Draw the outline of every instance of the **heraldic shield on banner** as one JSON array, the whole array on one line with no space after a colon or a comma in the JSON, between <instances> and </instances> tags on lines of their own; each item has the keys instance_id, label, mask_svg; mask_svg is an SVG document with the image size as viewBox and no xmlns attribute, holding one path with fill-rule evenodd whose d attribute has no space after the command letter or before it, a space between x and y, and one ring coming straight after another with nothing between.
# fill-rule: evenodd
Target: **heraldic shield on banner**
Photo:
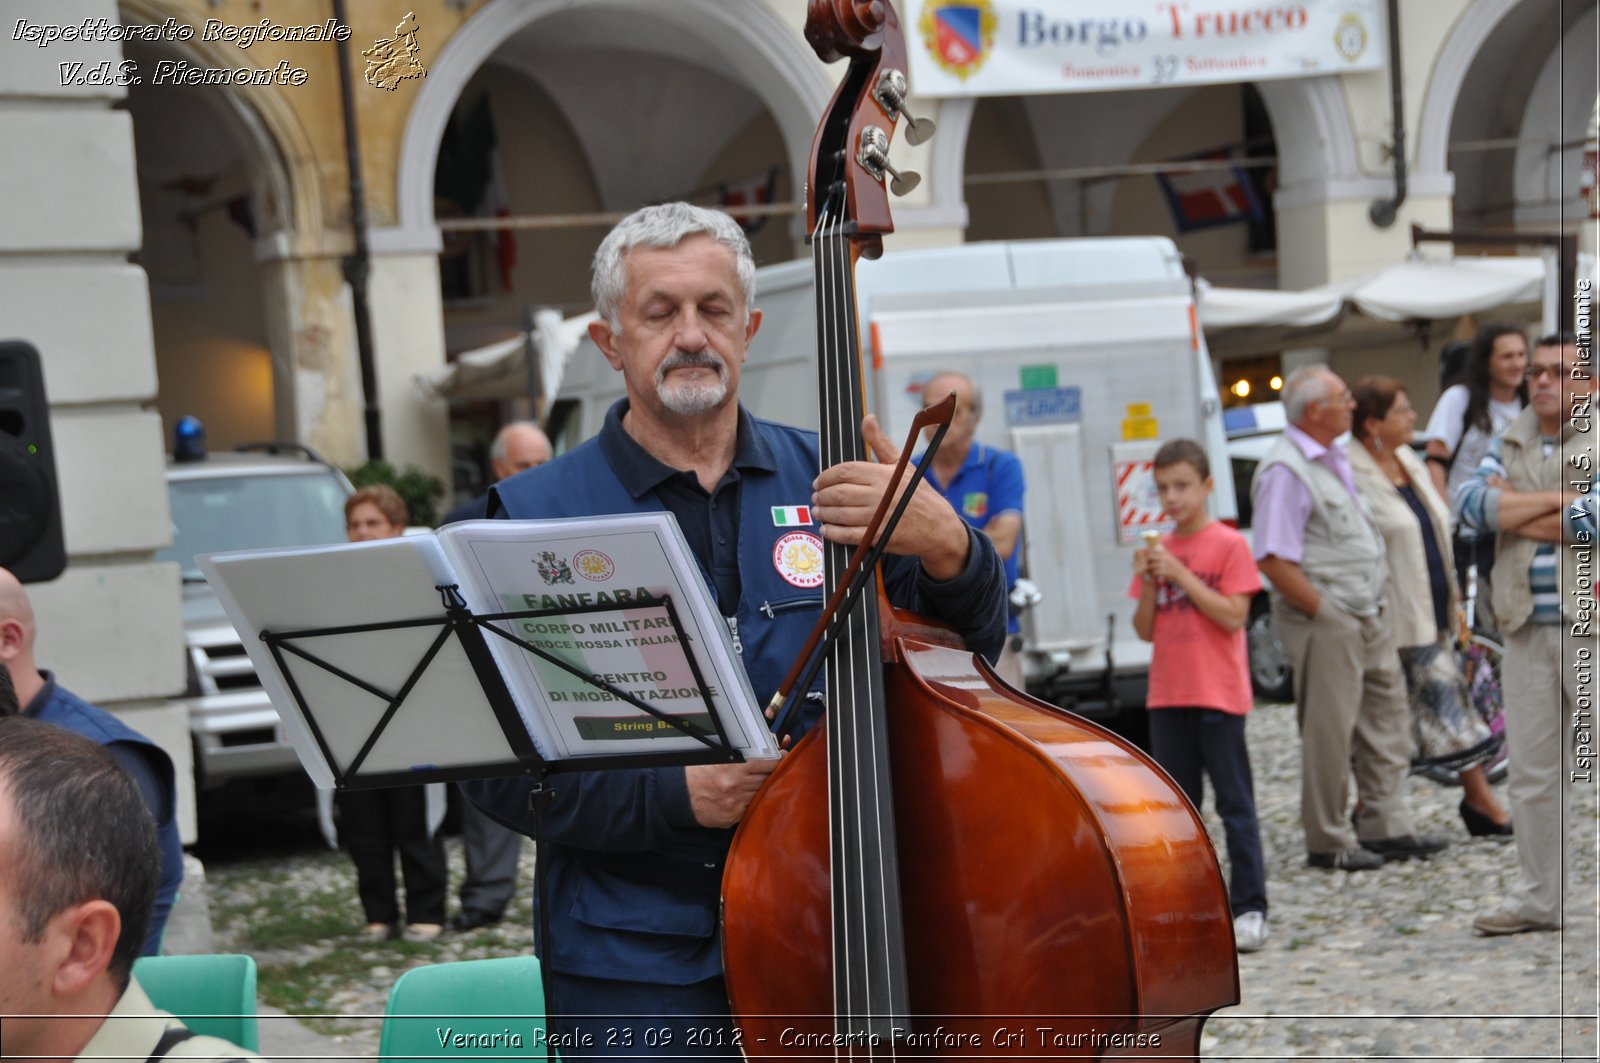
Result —
<instances>
[{"instance_id":1,"label":"heraldic shield on banner","mask_svg":"<svg viewBox=\"0 0 1600 1063\"><path fill-rule=\"evenodd\" d=\"M992 50L998 19L990 0L963 0L945 3L930 0L923 10L918 27L925 46L940 67L963 81L980 68Z\"/></svg>"}]
</instances>

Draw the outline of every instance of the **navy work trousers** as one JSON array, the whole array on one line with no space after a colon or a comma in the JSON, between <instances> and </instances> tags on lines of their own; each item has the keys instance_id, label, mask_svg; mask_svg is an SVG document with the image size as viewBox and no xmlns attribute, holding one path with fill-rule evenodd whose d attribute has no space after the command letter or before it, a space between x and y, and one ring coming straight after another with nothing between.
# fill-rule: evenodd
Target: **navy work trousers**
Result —
<instances>
[{"instance_id":1,"label":"navy work trousers","mask_svg":"<svg viewBox=\"0 0 1600 1063\"><path fill-rule=\"evenodd\" d=\"M1203 708L1156 708L1148 712L1152 752L1157 762L1171 775L1197 809L1201 808L1204 794L1203 775L1210 778L1215 797L1216 810L1223 823L1230 868L1229 893L1231 910L1235 916L1251 911L1267 912L1265 871L1253 790L1253 782L1245 738L1246 716Z\"/></svg>"}]
</instances>

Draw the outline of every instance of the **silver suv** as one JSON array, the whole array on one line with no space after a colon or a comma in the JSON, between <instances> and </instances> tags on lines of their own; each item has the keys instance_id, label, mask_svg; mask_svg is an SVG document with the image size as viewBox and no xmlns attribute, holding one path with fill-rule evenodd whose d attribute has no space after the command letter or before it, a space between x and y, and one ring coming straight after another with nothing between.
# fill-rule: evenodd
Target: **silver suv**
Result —
<instances>
[{"instance_id":1,"label":"silver suv","mask_svg":"<svg viewBox=\"0 0 1600 1063\"><path fill-rule=\"evenodd\" d=\"M220 551L339 543L345 541L344 502L353 489L344 475L301 446L289 444L261 444L236 453L218 453L187 461L170 460L166 471L175 543L157 557L179 563L183 577L187 686L182 701L188 706L197 791L213 789L238 778L299 773L300 763L234 629L196 564L195 556Z\"/></svg>"}]
</instances>

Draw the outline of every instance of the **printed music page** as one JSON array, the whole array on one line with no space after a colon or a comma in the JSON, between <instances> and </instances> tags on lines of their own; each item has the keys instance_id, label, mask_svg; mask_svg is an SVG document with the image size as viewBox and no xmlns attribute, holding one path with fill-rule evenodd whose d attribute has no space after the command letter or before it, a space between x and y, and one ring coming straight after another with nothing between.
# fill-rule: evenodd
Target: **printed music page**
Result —
<instances>
[{"instance_id":1,"label":"printed music page","mask_svg":"<svg viewBox=\"0 0 1600 1063\"><path fill-rule=\"evenodd\" d=\"M485 628L479 629L504 685L538 754L547 761L705 753L705 743L583 677L592 675L720 744L702 688L731 747L750 759L779 755L721 617L674 520L666 513L567 521L471 521L439 531L368 542L212 554L199 559L309 776L320 788L377 775L425 782L483 775L490 766L516 767L517 758L462 642L446 632L442 587L455 583L472 614L540 613L488 623L584 673L578 675ZM688 656L693 653L704 686L696 678ZM278 653L262 636L275 635ZM350 768L372 740L352 776Z\"/></svg>"},{"instance_id":2,"label":"printed music page","mask_svg":"<svg viewBox=\"0 0 1600 1063\"><path fill-rule=\"evenodd\" d=\"M448 525L437 536L458 577L464 599L476 616L535 610L544 615L494 621L492 625L676 718L716 740L704 697L688 661L692 653L730 745L752 759L779 755L734 649L729 632L673 517L656 513L607 517L538 521L482 520ZM663 720L510 641L489 633L486 640L542 754L552 760L700 750L703 744ZM664 604L648 604L650 598L670 598L688 643L681 641Z\"/></svg>"}]
</instances>

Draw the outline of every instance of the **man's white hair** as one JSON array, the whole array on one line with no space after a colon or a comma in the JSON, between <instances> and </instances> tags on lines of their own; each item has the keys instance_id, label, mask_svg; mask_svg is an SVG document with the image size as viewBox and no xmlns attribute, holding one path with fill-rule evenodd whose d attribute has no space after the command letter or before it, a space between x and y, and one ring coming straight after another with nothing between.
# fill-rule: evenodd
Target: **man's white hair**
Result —
<instances>
[{"instance_id":1,"label":"man's white hair","mask_svg":"<svg viewBox=\"0 0 1600 1063\"><path fill-rule=\"evenodd\" d=\"M489 453L491 465L504 463L508 455L510 436L515 432L526 429L530 429L549 440L538 424L532 421L512 421L503 426L496 434L492 441Z\"/></svg>"},{"instance_id":2,"label":"man's white hair","mask_svg":"<svg viewBox=\"0 0 1600 1063\"><path fill-rule=\"evenodd\" d=\"M599 245L593 260L591 292L597 312L613 332L620 332L619 312L626 285L625 258L636 247L667 249L676 247L692 235L704 235L727 247L734 253L737 275L744 297L746 318L754 307L755 267L748 241L742 228L728 214L682 202L673 202L639 209L622 219Z\"/></svg>"},{"instance_id":3,"label":"man's white hair","mask_svg":"<svg viewBox=\"0 0 1600 1063\"><path fill-rule=\"evenodd\" d=\"M1282 391L1282 400L1286 420L1292 424L1298 424L1303 418L1310 402L1328 398L1331 388L1330 382L1331 370L1326 364L1318 363L1299 367L1288 375Z\"/></svg>"}]
</instances>

